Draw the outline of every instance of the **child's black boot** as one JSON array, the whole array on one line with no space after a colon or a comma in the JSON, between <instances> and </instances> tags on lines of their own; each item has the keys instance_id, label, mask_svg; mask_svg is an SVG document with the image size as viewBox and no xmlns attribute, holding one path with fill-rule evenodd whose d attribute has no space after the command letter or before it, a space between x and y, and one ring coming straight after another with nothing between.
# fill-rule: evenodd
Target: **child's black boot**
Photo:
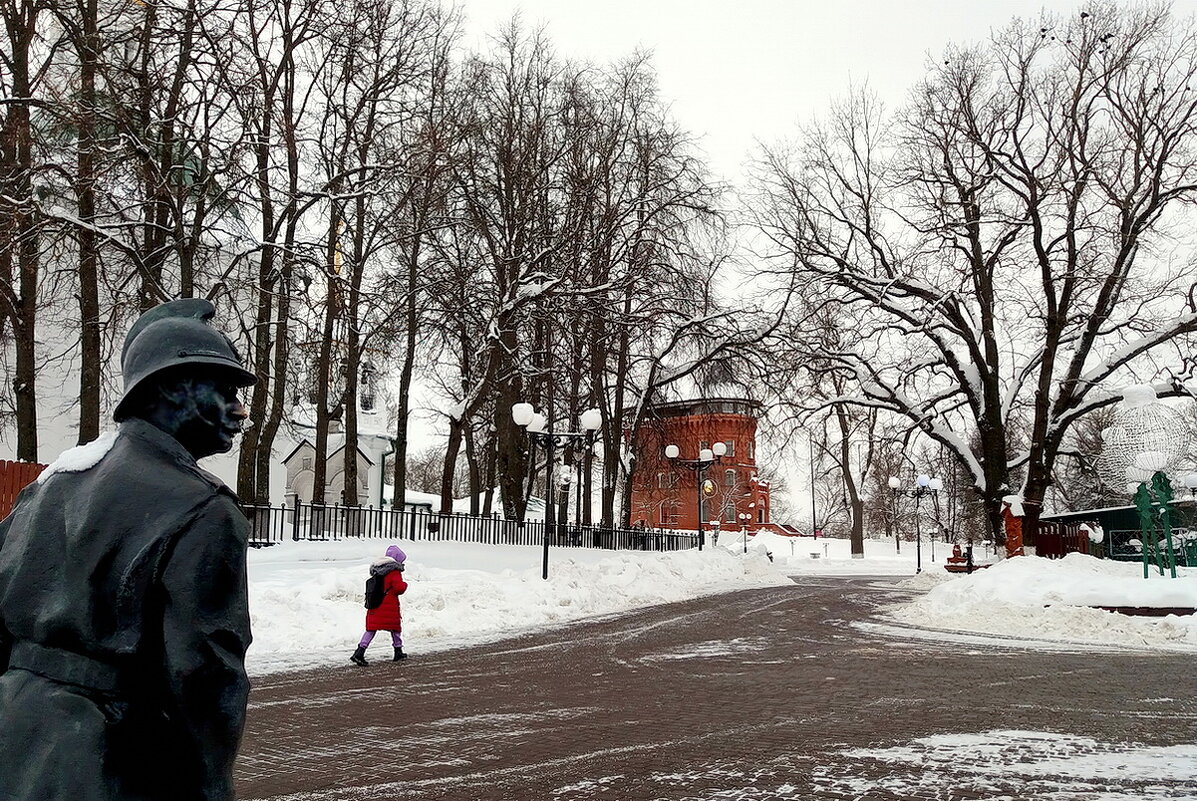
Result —
<instances>
[{"instance_id":1,"label":"child's black boot","mask_svg":"<svg viewBox=\"0 0 1197 801\"><path fill-rule=\"evenodd\" d=\"M393 661L401 661L408 658L401 648L394 648L394 656Z\"/></svg>"},{"instance_id":2,"label":"child's black boot","mask_svg":"<svg viewBox=\"0 0 1197 801\"><path fill-rule=\"evenodd\" d=\"M359 646L350 658L350 661L360 666L367 666L368 663L365 657L365 648Z\"/></svg>"}]
</instances>

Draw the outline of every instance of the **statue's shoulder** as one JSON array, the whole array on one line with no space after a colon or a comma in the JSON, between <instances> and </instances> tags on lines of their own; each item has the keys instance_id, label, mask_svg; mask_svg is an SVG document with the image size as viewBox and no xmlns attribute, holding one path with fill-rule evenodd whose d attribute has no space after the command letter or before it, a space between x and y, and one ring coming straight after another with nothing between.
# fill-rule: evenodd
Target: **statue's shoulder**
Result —
<instances>
[{"instance_id":1,"label":"statue's shoulder","mask_svg":"<svg viewBox=\"0 0 1197 801\"><path fill-rule=\"evenodd\" d=\"M233 495L231 491L220 478L198 466L195 460L180 443L168 434L140 421L128 421L123 424L108 460L121 480L139 488L143 492L161 491L166 496L177 498L181 495L190 496L191 502L197 502L206 497L221 494Z\"/></svg>"}]
</instances>

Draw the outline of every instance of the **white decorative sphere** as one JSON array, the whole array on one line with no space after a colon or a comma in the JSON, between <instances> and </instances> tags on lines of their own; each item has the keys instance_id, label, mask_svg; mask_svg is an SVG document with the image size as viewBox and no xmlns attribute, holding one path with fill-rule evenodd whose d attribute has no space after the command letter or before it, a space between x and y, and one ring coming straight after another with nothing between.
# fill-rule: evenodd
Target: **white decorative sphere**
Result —
<instances>
[{"instance_id":1,"label":"white decorative sphere","mask_svg":"<svg viewBox=\"0 0 1197 801\"><path fill-rule=\"evenodd\" d=\"M1161 471L1175 478L1189 471L1192 464L1193 438L1191 429L1183 417L1173 409L1157 401L1135 398L1135 402L1122 404L1114 414L1113 424L1102 432L1102 450L1096 464L1099 477L1108 487L1122 489L1129 482L1135 485L1151 479L1155 472Z\"/></svg>"}]
</instances>

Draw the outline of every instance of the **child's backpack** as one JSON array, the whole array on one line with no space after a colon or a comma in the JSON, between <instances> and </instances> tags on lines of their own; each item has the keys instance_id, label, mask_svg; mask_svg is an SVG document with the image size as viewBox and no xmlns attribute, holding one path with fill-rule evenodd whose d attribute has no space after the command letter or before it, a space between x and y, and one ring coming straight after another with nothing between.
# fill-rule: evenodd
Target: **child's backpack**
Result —
<instances>
[{"instance_id":1,"label":"child's backpack","mask_svg":"<svg viewBox=\"0 0 1197 801\"><path fill-rule=\"evenodd\" d=\"M374 609L380 606L385 596L385 576L372 576L366 581L365 600L365 608L370 609Z\"/></svg>"}]
</instances>

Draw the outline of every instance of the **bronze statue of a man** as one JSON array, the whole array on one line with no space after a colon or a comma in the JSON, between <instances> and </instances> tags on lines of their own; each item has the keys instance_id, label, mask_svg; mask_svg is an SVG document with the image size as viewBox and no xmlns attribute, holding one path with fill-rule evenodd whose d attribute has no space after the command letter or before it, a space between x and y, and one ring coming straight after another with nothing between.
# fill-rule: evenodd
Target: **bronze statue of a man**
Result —
<instances>
[{"instance_id":1,"label":"bronze statue of a man","mask_svg":"<svg viewBox=\"0 0 1197 801\"><path fill-rule=\"evenodd\" d=\"M114 415L120 430L65 453L21 494L11 514L0 523L0 801L232 800L232 766L243 727L248 688L243 659L250 641L246 572L247 522L229 488L198 466L196 459L229 450L247 415L237 390L254 382L228 338L210 324L215 309L208 300L186 299L163 304L143 314L128 333L121 357L125 390Z\"/></svg>"}]
</instances>

